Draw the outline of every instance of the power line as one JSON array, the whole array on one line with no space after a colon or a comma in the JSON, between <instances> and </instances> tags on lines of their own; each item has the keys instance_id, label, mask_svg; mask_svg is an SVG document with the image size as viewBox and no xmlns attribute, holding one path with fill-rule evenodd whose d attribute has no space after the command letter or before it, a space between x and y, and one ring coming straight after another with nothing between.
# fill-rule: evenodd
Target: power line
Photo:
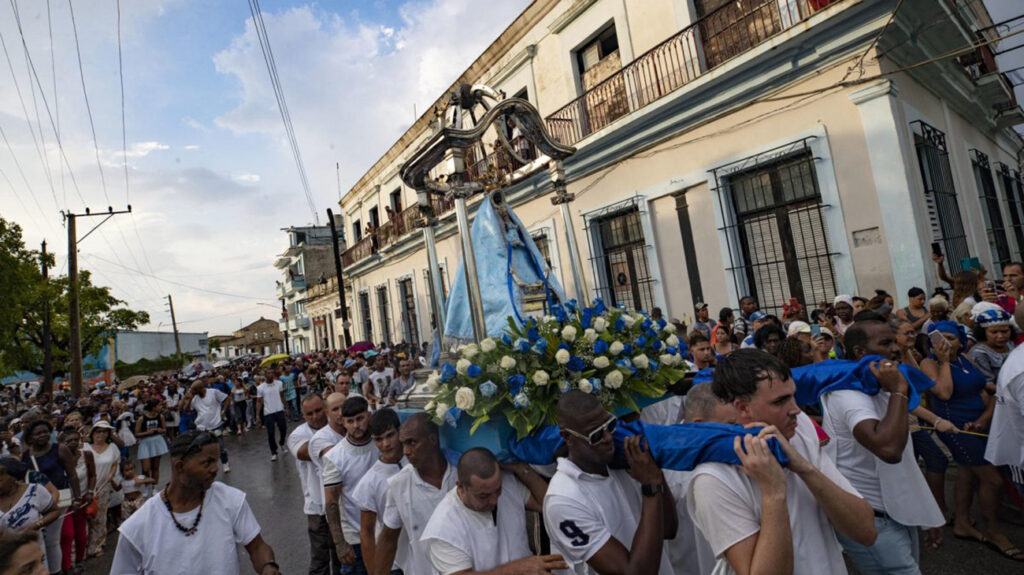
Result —
<instances>
[{"instance_id":1,"label":"power line","mask_svg":"<svg viewBox=\"0 0 1024 575\"><path fill-rule=\"evenodd\" d=\"M52 231L56 231L56 228L53 228L50 219L42 208L35 193L34 193L14 150L1 125L0 128L0 137L4 142L19 173L24 181L30 197L31 197L44 221L48 223ZM16 190L12 183L11 190Z\"/></svg>"},{"instance_id":2,"label":"power line","mask_svg":"<svg viewBox=\"0 0 1024 575\"><path fill-rule=\"evenodd\" d=\"M68 4L70 13L77 58L83 95L92 136L96 161L101 181L103 191L107 205L111 205L107 189L105 177L100 159L98 147L98 140L95 129L94 122L85 82L77 27L72 4L72 0L68 0Z\"/></svg>"},{"instance_id":3,"label":"power line","mask_svg":"<svg viewBox=\"0 0 1024 575\"><path fill-rule=\"evenodd\" d=\"M87 259L94 258L104 262L108 264L117 266L134 273L150 277L154 279L165 283L212 294L243 299L248 299L267 302L276 301L271 298L259 297L228 293L211 290L171 280L154 275L113 262L93 253L87 258L83 254L82 257Z\"/></svg>"},{"instance_id":4,"label":"power line","mask_svg":"<svg viewBox=\"0 0 1024 575\"><path fill-rule=\"evenodd\" d=\"M59 139L60 126L59 105L59 100L57 92L57 85L55 59L55 53L53 47L53 32L50 0L46 0L47 6L47 21L51 62L51 73L53 88L53 95L54 107L56 118L55 133ZM60 167L62 193L63 195L63 205L67 206L67 192L66 183L64 179L64 169L58 160Z\"/></svg>"}]
</instances>

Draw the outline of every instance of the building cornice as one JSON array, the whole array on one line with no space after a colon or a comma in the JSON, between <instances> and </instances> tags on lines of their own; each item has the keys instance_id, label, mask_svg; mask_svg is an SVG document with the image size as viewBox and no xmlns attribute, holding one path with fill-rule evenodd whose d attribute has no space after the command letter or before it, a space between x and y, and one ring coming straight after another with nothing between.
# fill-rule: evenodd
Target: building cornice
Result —
<instances>
[{"instance_id":1,"label":"building cornice","mask_svg":"<svg viewBox=\"0 0 1024 575\"><path fill-rule=\"evenodd\" d=\"M551 33L556 34L560 32L581 15L592 5L598 0L577 0L570 7L553 21L548 27Z\"/></svg>"}]
</instances>

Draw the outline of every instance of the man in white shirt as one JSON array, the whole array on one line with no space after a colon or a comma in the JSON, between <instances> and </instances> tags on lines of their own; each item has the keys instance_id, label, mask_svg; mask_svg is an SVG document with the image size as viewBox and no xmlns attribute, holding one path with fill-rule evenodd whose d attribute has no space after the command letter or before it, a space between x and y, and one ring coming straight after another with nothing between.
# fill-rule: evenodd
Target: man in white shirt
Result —
<instances>
[{"instance_id":1,"label":"man in white shirt","mask_svg":"<svg viewBox=\"0 0 1024 575\"><path fill-rule=\"evenodd\" d=\"M873 397L857 390L830 391L821 398L823 409L823 427L832 439L826 450L833 457L839 470L874 509L874 522L879 535L874 545L865 546L839 534L838 539L859 571L865 575L886 573L916 575L920 573L918 527L935 528L945 525L945 518L931 494L914 456L910 437L908 408L909 384L898 369L901 352L891 325L880 321L856 321L847 329L844 339L848 359L857 361L869 354L880 355L886 359L869 366L883 389Z\"/></svg>"},{"instance_id":2,"label":"man in white shirt","mask_svg":"<svg viewBox=\"0 0 1024 575\"><path fill-rule=\"evenodd\" d=\"M278 440L284 445L287 426L284 409L283 382L278 378L269 383L263 375L257 377L259 382L257 386L257 413L263 412L263 422L267 432L268 443L271 453L271 461L277 461Z\"/></svg>"},{"instance_id":3,"label":"man in white shirt","mask_svg":"<svg viewBox=\"0 0 1024 575\"><path fill-rule=\"evenodd\" d=\"M765 351L740 349L720 360L716 368L712 389L719 399L732 403L742 424L766 425L757 437L736 438L734 446L744 468L721 463L703 463L694 469L687 497L688 508L693 519L710 544L717 558L716 573L747 573L791 564L794 575L847 573L836 531L864 545L873 545L877 534L871 507L839 472L832 460L822 450L813 423L795 404L796 387L787 366ZM784 484L780 485L777 464L767 450L769 437L774 437L790 460L782 474Z\"/></svg>"},{"instance_id":4,"label":"man in white shirt","mask_svg":"<svg viewBox=\"0 0 1024 575\"><path fill-rule=\"evenodd\" d=\"M309 441L308 451L311 462L322 472L323 465L322 460L323 455L343 439L345 434L344 418L342 414L346 397L339 393L331 393L326 400L327 418L328 424L316 431Z\"/></svg>"},{"instance_id":5,"label":"man in white shirt","mask_svg":"<svg viewBox=\"0 0 1024 575\"><path fill-rule=\"evenodd\" d=\"M676 537L677 521L674 500L667 487L661 471L636 437L627 439L625 451L629 464L629 471L608 468L616 453L612 434L617 419L606 411L596 396L575 390L563 395L559 400L556 414L561 436L568 450L568 457L557 459L557 470L551 480L543 506L545 526L551 539L552 551L560 553L576 575L591 575L611 573L641 575L671 575L673 571L663 546L665 540Z\"/></svg>"},{"instance_id":6,"label":"man in white shirt","mask_svg":"<svg viewBox=\"0 0 1024 575\"><path fill-rule=\"evenodd\" d=\"M380 453L370 438L368 424L370 416L367 401L359 396L345 400L342 411L346 435L339 443L322 455L322 477L326 516L336 550L342 564L342 574L347 575L366 575L367 571L362 560L359 525L359 509L352 496L359 482L379 457Z\"/></svg>"},{"instance_id":7,"label":"man in white shirt","mask_svg":"<svg viewBox=\"0 0 1024 575\"><path fill-rule=\"evenodd\" d=\"M310 542L310 559L309 571L311 575L328 575L332 573L340 573L340 563L336 554L324 513L322 482L320 468L311 461L309 450L309 443L315 432L327 426L327 418L324 400L318 395L312 394L303 399L301 408L305 422L294 429L287 439L287 447L294 457L304 496L304 512L307 517L307 530Z\"/></svg>"},{"instance_id":8,"label":"man in white shirt","mask_svg":"<svg viewBox=\"0 0 1024 575\"><path fill-rule=\"evenodd\" d=\"M188 394L185 399L187 404L196 412L195 423L197 429L201 431L209 431L216 437L220 448L220 459L224 473L229 473L228 455L223 438L224 414L230 406L229 396L217 389L207 387L208 381L203 378L193 383Z\"/></svg>"},{"instance_id":9,"label":"man in white shirt","mask_svg":"<svg viewBox=\"0 0 1024 575\"><path fill-rule=\"evenodd\" d=\"M382 517L386 504L387 480L399 472L406 463L402 459L402 448L399 439L400 418L393 409L382 409L373 414L369 422L369 433L380 454L379 458L360 480L352 496L360 511L360 540L362 557L368 573L375 573L376 547L375 543L377 535L382 525ZM407 542L400 547L393 564L392 574L401 573Z\"/></svg>"},{"instance_id":10,"label":"man in white shirt","mask_svg":"<svg viewBox=\"0 0 1024 575\"><path fill-rule=\"evenodd\" d=\"M110 573L117 575L140 574L162 575L180 573L184 564L191 573L239 573L238 555L234 543L243 545L248 553L254 569L259 575L275 575L279 573L272 548L261 538L259 526L247 502L244 492L216 481L219 447L216 439L210 432L192 431L177 437L170 447L171 463L171 480L165 489L150 499L119 527L120 535Z\"/></svg>"},{"instance_id":11,"label":"man in white shirt","mask_svg":"<svg viewBox=\"0 0 1024 575\"><path fill-rule=\"evenodd\" d=\"M989 436L986 447L985 459L994 465L1009 465L1011 477L1019 493L1024 497L1024 344L1011 352L1003 364L998 377L994 412L989 431ZM1018 304L1015 314L1015 319L1018 326L1024 326L1024 304ZM1007 270L1012 266L1006 265Z\"/></svg>"},{"instance_id":12,"label":"man in white shirt","mask_svg":"<svg viewBox=\"0 0 1024 575\"><path fill-rule=\"evenodd\" d=\"M363 386L363 394L369 402L372 410L382 406L394 375L394 369L386 365L386 361L383 355L377 355L374 359L374 370L368 374L368 380Z\"/></svg>"},{"instance_id":13,"label":"man in white shirt","mask_svg":"<svg viewBox=\"0 0 1024 575\"><path fill-rule=\"evenodd\" d=\"M167 441L172 441L177 435L180 422L179 404L184 395L184 390L179 386L177 382L171 382L166 385L165 394L165 404L166 408L164 413Z\"/></svg>"},{"instance_id":14,"label":"man in white shirt","mask_svg":"<svg viewBox=\"0 0 1024 575\"><path fill-rule=\"evenodd\" d=\"M409 464L388 480L385 507L381 519L383 526L376 540L374 575L388 575L398 547L407 548L407 556L403 568L404 575L434 575L435 571L431 563L426 545L421 540L422 531L444 495L456 486L457 476L455 466L449 463L440 447L439 429L423 412L410 416L400 428L399 435L403 454Z\"/></svg>"},{"instance_id":15,"label":"man in white shirt","mask_svg":"<svg viewBox=\"0 0 1024 575\"><path fill-rule=\"evenodd\" d=\"M412 374L413 364L411 360L406 359L402 359L399 363L398 375L392 380L386 391L386 403L389 405L395 405L399 399L404 397L415 385L415 381Z\"/></svg>"},{"instance_id":16,"label":"man in white shirt","mask_svg":"<svg viewBox=\"0 0 1024 575\"><path fill-rule=\"evenodd\" d=\"M716 360L715 350L710 343L709 337L702 332L698 331L693 331L690 335L688 342L689 347L693 360L693 365L695 369L700 370L710 367L714 367Z\"/></svg>"},{"instance_id":17,"label":"man in white shirt","mask_svg":"<svg viewBox=\"0 0 1024 575\"><path fill-rule=\"evenodd\" d=\"M458 462L458 485L444 496L424 529L421 539L427 546L431 563L440 575L480 573L497 571L510 573L543 573L568 567L559 555L532 556L528 543L524 508L539 512L548 484L526 464L520 463L504 466L515 474L505 473L492 453L485 448L472 448L464 453Z\"/></svg>"}]
</instances>

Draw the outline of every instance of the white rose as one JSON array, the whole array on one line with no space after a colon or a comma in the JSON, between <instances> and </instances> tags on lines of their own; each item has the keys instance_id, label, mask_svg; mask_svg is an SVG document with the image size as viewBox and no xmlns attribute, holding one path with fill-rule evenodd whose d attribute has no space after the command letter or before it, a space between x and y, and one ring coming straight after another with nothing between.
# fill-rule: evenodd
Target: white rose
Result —
<instances>
[{"instance_id":1,"label":"white rose","mask_svg":"<svg viewBox=\"0 0 1024 575\"><path fill-rule=\"evenodd\" d=\"M594 319L594 328L597 333L601 333L605 332L608 326L608 323L606 319L602 317Z\"/></svg>"},{"instance_id":2,"label":"white rose","mask_svg":"<svg viewBox=\"0 0 1024 575\"><path fill-rule=\"evenodd\" d=\"M593 385L589 380L583 379L578 382L577 386L579 390L585 393L592 393L593 389Z\"/></svg>"},{"instance_id":3,"label":"white rose","mask_svg":"<svg viewBox=\"0 0 1024 575\"><path fill-rule=\"evenodd\" d=\"M624 314L620 316L624 323L626 328L631 328L634 323L635 323L635 319L630 316L626 314Z\"/></svg>"},{"instance_id":4,"label":"white rose","mask_svg":"<svg viewBox=\"0 0 1024 575\"><path fill-rule=\"evenodd\" d=\"M543 322L546 323L557 323L558 319L554 316L548 315L543 317Z\"/></svg>"},{"instance_id":5,"label":"white rose","mask_svg":"<svg viewBox=\"0 0 1024 575\"><path fill-rule=\"evenodd\" d=\"M500 363L500 367L505 370L510 370L516 367L516 360L511 357L506 355L501 358Z\"/></svg>"},{"instance_id":6,"label":"white rose","mask_svg":"<svg viewBox=\"0 0 1024 575\"><path fill-rule=\"evenodd\" d=\"M539 370L533 373L532 379L534 383L538 386L545 386L549 382L550 376L545 370Z\"/></svg>"},{"instance_id":7,"label":"white rose","mask_svg":"<svg viewBox=\"0 0 1024 575\"><path fill-rule=\"evenodd\" d=\"M437 419L443 421L446 414L450 407L447 403L437 403L435 410L435 415Z\"/></svg>"},{"instance_id":8,"label":"white rose","mask_svg":"<svg viewBox=\"0 0 1024 575\"><path fill-rule=\"evenodd\" d=\"M463 358L470 360L474 357L479 353L479 347L475 344L469 344L460 349Z\"/></svg>"},{"instance_id":9,"label":"white rose","mask_svg":"<svg viewBox=\"0 0 1024 575\"><path fill-rule=\"evenodd\" d=\"M564 365L568 363L571 357L569 351L565 349L559 349L555 355L556 362L560 365Z\"/></svg>"},{"instance_id":10,"label":"white rose","mask_svg":"<svg viewBox=\"0 0 1024 575\"><path fill-rule=\"evenodd\" d=\"M622 343L618 341L611 342L609 349L609 353L614 356L618 355L622 352L624 348Z\"/></svg>"},{"instance_id":11,"label":"white rose","mask_svg":"<svg viewBox=\"0 0 1024 575\"><path fill-rule=\"evenodd\" d=\"M599 336L595 329L591 328L587 328L584 333L584 337L589 343L593 343L597 340Z\"/></svg>"},{"instance_id":12,"label":"white rose","mask_svg":"<svg viewBox=\"0 0 1024 575\"><path fill-rule=\"evenodd\" d=\"M562 330L561 335L562 339L568 342L573 342L577 335L577 330L572 325L566 325Z\"/></svg>"},{"instance_id":13,"label":"white rose","mask_svg":"<svg viewBox=\"0 0 1024 575\"><path fill-rule=\"evenodd\" d=\"M671 335L666 339L665 343L667 346L674 347L678 346L679 342L678 337L675 335ZM672 324L667 324L670 325Z\"/></svg>"},{"instance_id":14,"label":"white rose","mask_svg":"<svg viewBox=\"0 0 1024 575\"><path fill-rule=\"evenodd\" d=\"M473 390L467 387L462 387L457 390L455 396L455 403L458 408L465 411L466 410L472 409L475 403L475 394Z\"/></svg>"},{"instance_id":15,"label":"white rose","mask_svg":"<svg viewBox=\"0 0 1024 575\"><path fill-rule=\"evenodd\" d=\"M667 322L664 328L662 328L664 332L671 334L675 334L677 332L677 328L676 327L673 323L669 322L668 324Z\"/></svg>"},{"instance_id":16,"label":"white rose","mask_svg":"<svg viewBox=\"0 0 1024 575\"><path fill-rule=\"evenodd\" d=\"M480 342L480 348L483 352L488 353L492 351L496 348L496 342L491 338L486 338Z\"/></svg>"},{"instance_id":17,"label":"white rose","mask_svg":"<svg viewBox=\"0 0 1024 575\"><path fill-rule=\"evenodd\" d=\"M605 376L604 381L606 386L612 389L618 389L622 385L623 381L623 377L622 373L617 370L611 372Z\"/></svg>"},{"instance_id":18,"label":"white rose","mask_svg":"<svg viewBox=\"0 0 1024 575\"><path fill-rule=\"evenodd\" d=\"M431 374L427 379L425 383L426 390L430 392L436 392L439 387L440 382L440 378L435 374Z\"/></svg>"},{"instance_id":19,"label":"white rose","mask_svg":"<svg viewBox=\"0 0 1024 575\"><path fill-rule=\"evenodd\" d=\"M469 366L473 364L467 359L459 359L456 364L456 372L462 375L466 375Z\"/></svg>"},{"instance_id":20,"label":"white rose","mask_svg":"<svg viewBox=\"0 0 1024 575\"><path fill-rule=\"evenodd\" d=\"M659 362L663 365L672 367L675 364L676 356L668 354L661 354L659 357Z\"/></svg>"},{"instance_id":21,"label":"white rose","mask_svg":"<svg viewBox=\"0 0 1024 575\"><path fill-rule=\"evenodd\" d=\"M610 365L610 361L607 357L603 356L596 356L593 361L593 366L598 369L602 369L606 368Z\"/></svg>"},{"instance_id":22,"label":"white rose","mask_svg":"<svg viewBox=\"0 0 1024 575\"><path fill-rule=\"evenodd\" d=\"M648 359L645 354L640 354L632 358L632 365L638 369L646 369L649 365Z\"/></svg>"}]
</instances>

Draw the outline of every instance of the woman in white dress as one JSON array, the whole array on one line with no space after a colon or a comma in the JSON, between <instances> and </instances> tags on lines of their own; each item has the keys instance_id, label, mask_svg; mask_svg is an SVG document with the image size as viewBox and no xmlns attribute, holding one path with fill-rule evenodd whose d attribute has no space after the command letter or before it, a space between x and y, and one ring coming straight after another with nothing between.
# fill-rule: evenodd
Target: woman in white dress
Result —
<instances>
[{"instance_id":1,"label":"woman in white dress","mask_svg":"<svg viewBox=\"0 0 1024 575\"><path fill-rule=\"evenodd\" d=\"M106 511L109 501L112 480L118 469L120 458L119 449L110 442L113 431L113 426L101 419L90 430L85 450L92 454L95 469L96 483L95 494L98 512L89 519L89 556L96 556L101 555L107 534L107 515Z\"/></svg>"}]
</instances>

